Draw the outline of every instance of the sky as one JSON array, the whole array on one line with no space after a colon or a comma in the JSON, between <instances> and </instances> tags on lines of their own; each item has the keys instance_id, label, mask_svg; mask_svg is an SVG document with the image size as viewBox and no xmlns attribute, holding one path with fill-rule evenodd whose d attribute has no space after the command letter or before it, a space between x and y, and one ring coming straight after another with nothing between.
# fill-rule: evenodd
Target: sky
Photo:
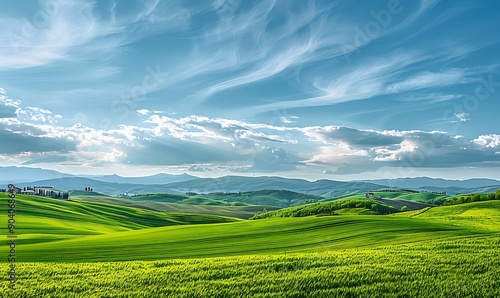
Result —
<instances>
[{"instance_id":1,"label":"sky","mask_svg":"<svg viewBox=\"0 0 500 298\"><path fill-rule=\"evenodd\" d=\"M482 177L500 179L500 34L500 2L492 0L458 1L421 0L332 1L253 0L175 1L94 1L72 0L22 1L0 1L0 166L21 166L51 169L74 174L114 174L136 176L164 173L214 177L228 175L297 177L310 180L321 179L346 180L427 176L454 179Z\"/></svg>"}]
</instances>

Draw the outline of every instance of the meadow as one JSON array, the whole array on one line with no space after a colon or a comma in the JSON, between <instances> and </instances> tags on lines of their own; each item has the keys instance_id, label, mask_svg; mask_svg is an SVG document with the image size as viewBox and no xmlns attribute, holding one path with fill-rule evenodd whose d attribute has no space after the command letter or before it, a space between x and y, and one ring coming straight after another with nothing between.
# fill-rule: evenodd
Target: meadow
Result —
<instances>
[{"instance_id":1,"label":"meadow","mask_svg":"<svg viewBox=\"0 0 500 298\"><path fill-rule=\"evenodd\" d=\"M19 244L17 248L17 290L13 291L8 288L8 275L0 276L0 297L500 297L500 287L497 282L500 271L500 201L489 201L429 208L386 215L366 215L355 208L335 210L342 215L275 218L252 220L239 220L234 218L193 214L175 214L87 201L64 201L26 196L18 196L18 224ZM0 254L8 256L4 229ZM0 263L1 271L7 272L9 263Z\"/></svg>"},{"instance_id":2,"label":"meadow","mask_svg":"<svg viewBox=\"0 0 500 298\"><path fill-rule=\"evenodd\" d=\"M500 260L498 253L500 242L498 235L488 235L380 247L376 249L349 249L329 252L292 254L193 259L182 260L178 259L151 261L72 263L18 263L18 289L13 292L7 288L6 278L2 276L0 287L0 297L222 297L456 297L500 297L498 278L500 272ZM8 266L1 264L2 272Z\"/></svg>"}]
</instances>

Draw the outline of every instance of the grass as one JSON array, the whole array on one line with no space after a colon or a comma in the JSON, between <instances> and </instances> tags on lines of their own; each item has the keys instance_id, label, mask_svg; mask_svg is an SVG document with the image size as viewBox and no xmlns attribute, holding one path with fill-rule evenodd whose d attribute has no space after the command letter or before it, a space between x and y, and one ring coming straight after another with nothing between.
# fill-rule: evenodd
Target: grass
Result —
<instances>
[{"instance_id":1,"label":"grass","mask_svg":"<svg viewBox=\"0 0 500 298\"><path fill-rule=\"evenodd\" d=\"M204 204L200 205L174 203L150 200L143 200L113 197L105 196L83 195L78 195L71 198L71 200L79 201L96 202L106 203L115 205L132 207L150 210L170 212L181 213L187 213L213 215L227 217L231 217L243 219L247 219L253 216L255 213L260 212L264 209L271 210L275 210L279 207L271 206L262 206L258 205L242 206L231 206L229 202L225 205Z\"/></svg>"},{"instance_id":2,"label":"grass","mask_svg":"<svg viewBox=\"0 0 500 298\"><path fill-rule=\"evenodd\" d=\"M340 209L345 215L290 218L275 218L204 225L179 225L190 222L209 222L208 218L177 213L169 214L87 201L67 202L49 199L18 196L18 234L22 237L40 233L51 239L45 242L19 242L17 253L18 290L12 292L8 287L7 274L0 275L0 297L499 297L500 251L500 200L431 208L388 215L362 215L364 208ZM7 256L7 245L2 241L0 255ZM163 226L154 226L160 219L171 224ZM8 263L0 263L1 271L7 272ZM97 229L107 225L109 230L104 232Z\"/></svg>"},{"instance_id":3,"label":"grass","mask_svg":"<svg viewBox=\"0 0 500 298\"><path fill-rule=\"evenodd\" d=\"M67 201L35 196L16 195L16 229L19 234L19 245L59 240L71 238L78 238L83 236L104 234L156 227L185 224L225 222L235 221L235 219L210 215L181 215L161 212L95 202ZM0 193L0 200L6 202L8 194ZM0 229L0 235L7 235L7 229Z\"/></svg>"},{"instance_id":4,"label":"grass","mask_svg":"<svg viewBox=\"0 0 500 298\"><path fill-rule=\"evenodd\" d=\"M375 197L380 197L383 199L389 199L410 201L417 202L432 202L440 200L444 200L455 197L453 196L445 195L441 195L430 193L423 192L421 193L417 193L405 191L396 191L392 192L373 192ZM342 199L359 198L363 198L365 194L363 193L353 193L333 198L335 200Z\"/></svg>"},{"instance_id":5,"label":"grass","mask_svg":"<svg viewBox=\"0 0 500 298\"><path fill-rule=\"evenodd\" d=\"M398 214L395 216L411 216L414 218L429 220L435 222L439 222L459 226L466 226L475 228L479 230L488 231L500 231L500 201L484 201L482 202L478 202L447 206L442 206L435 208L430 208L424 211L426 212L408 213L408 215L405 213Z\"/></svg>"},{"instance_id":6,"label":"grass","mask_svg":"<svg viewBox=\"0 0 500 298\"><path fill-rule=\"evenodd\" d=\"M151 194L137 195L129 197L131 200L164 202L182 204L207 205L234 206L259 205L281 207L286 207L316 202L323 200L325 198L318 196L305 194L283 190L261 190L255 191L233 193L227 192L219 192L204 194L189 193L183 194Z\"/></svg>"},{"instance_id":7,"label":"grass","mask_svg":"<svg viewBox=\"0 0 500 298\"><path fill-rule=\"evenodd\" d=\"M206 218L195 215L177 214L165 214L118 206L113 212L135 212L139 215L144 215L148 219L153 215L164 221L150 221L151 226L146 228L142 222L124 221L122 216L131 216L130 213L116 214L105 208L112 208L108 205L85 202L69 202L40 198L48 206L37 205L39 208L28 208L36 199L25 199L19 198L19 210L31 210L39 213L43 207L54 213L45 214L45 218L24 217L19 211L17 229L20 236L20 249L18 255L19 261L77 262L106 261L154 260L168 258L198 258L253 254L273 254L287 252L313 252L361 247L371 247L407 243L432 239L484 234L498 230L496 224L499 220L500 201L482 202L451 206L433 208L417 215L411 212L404 212L396 216L352 215L291 218L278 218L207 225L178 225L185 223L203 223L212 222L213 217ZM82 216L78 208L82 208L89 216ZM59 213L52 209L51 204L57 204ZM70 232L66 225L73 221ZM107 230L98 230L103 226L107 226ZM5 246L0 248L0 252L7 250ZM158 222L165 226L154 227ZM354 214L364 213L357 209ZM62 206L66 208L64 212L60 212ZM352 214L353 210L349 210L345 214ZM97 216L96 211L102 212ZM95 206L95 210L88 207Z\"/></svg>"},{"instance_id":8,"label":"grass","mask_svg":"<svg viewBox=\"0 0 500 298\"><path fill-rule=\"evenodd\" d=\"M500 259L498 255L500 241L498 236L480 236L459 239L422 242L409 245L395 245L373 249L352 249L328 252L269 256L247 256L200 259L121 262L86 263L19 263L17 270L20 277L17 283L17 290L13 292L7 289L6 274L2 275L0 281L0 297L178 297L182 298L193 297L261 297L454 297L499 297L498 276L500 272ZM0 267L3 272L7 271L7 266L4 262Z\"/></svg>"},{"instance_id":9,"label":"grass","mask_svg":"<svg viewBox=\"0 0 500 298\"><path fill-rule=\"evenodd\" d=\"M301 217L315 215L337 215L345 212L339 211L345 209L364 209L364 211L358 210L355 214L386 214L400 212L400 210L381 202L371 199L343 199L329 202L320 202L281 209L274 211L263 212L255 215L250 219L258 219L278 217Z\"/></svg>"},{"instance_id":10,"label":"grass","mask_svg":"<svg viewBox=\"0 0 500 298\"><path fill-rule=\"evenodd\" d=\"M153 260L169 258L198 258L253 254L272 254L288 252L316 252L330 250L346 249L354 247L373 247L394 244L408 243L431 239L453 237L483 233L470 227L462 227L420 219L405 217L371 216L357 215L353 216L334 216L291 218L278 218L222 224L173 226L105 234L61 241L26 245L20 246L18 257L19 261L38 262L81 262L104 261Z\"/></svg>"}]
</instances>

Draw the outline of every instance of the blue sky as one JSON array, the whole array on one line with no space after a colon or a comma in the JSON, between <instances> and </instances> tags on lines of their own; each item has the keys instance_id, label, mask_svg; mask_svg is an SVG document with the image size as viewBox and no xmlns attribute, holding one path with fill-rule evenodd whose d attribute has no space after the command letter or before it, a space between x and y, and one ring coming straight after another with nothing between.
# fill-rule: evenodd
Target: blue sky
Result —
<instances>
[{"instance_id":1,"label":"blue sky","mask_svg":"<svg viewBox=\"0 0 500 298\"><path fill-rule=\"evenodd\" d=\"M500 94L500 1L385 0L381 1L256 1L225 0L205 1L8 1L0 4L0 166L14 165L47 168L70 173L100 174L105 173L132 176L159 173L186 173L206 177L226 175L276 175L309 179L352 179L424 176L464 179L474 177L500 178Z\"/></svg>"}]
</instances>

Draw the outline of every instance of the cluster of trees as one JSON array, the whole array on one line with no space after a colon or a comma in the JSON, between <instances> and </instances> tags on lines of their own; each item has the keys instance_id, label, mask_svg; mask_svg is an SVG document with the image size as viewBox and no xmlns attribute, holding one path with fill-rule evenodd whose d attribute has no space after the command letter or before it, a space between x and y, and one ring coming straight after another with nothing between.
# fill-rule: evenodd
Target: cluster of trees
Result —
<instances>
[{"instance_id":1,"label":"cluster of trees","mask_svg":"<svg viewBox=\"0 0 500 298\"><path fill-rule=\"evenodd\" d=\"M66 192L57 191L45 188L31 187L24 187L22 191L26 191L30 190L34 191L35 195L40 196L48 197L58 199L68 200L69 198L69 194L70 193Z\"/></svg>"},{"instance_id":2,"label":"cluster of trees","mask_svg":"<svg viewBox=\"0 0 500 298\"><path fill-rule=\"evenodd\" d=\"M335 215L334 211L349 208L362 208L370 210L378 214L388 214L398 212L402 211L401 210L381 203L371 199L345 199L347 200L342 200L330 202L323 202L286 208L274 211L266 212L265 210L261 213L256 214L250 219L258 219L276 217L301 217L313 215Z\"/></svg>"},{"instance_id":3,"label":"cluster of trees","mask_svg":"<svg viewBox=\"0 0 500 298\"><path fill-rule=\"evenodd\" d=\"M84 191L88 192L92 192L93 190L93 188L89 187L85 187Z\"/></svg>"},{"instance_id":4,"label":"cluster of trees","mask_svg":"<svg viewBox=\"0 0 500 298\"><path fill-rule=\"evenodd\" d=\"M497 190L496 193L480 194L474 194L463 196L458 197L446 200L443 204L444 205L453 205L466 203L482 201L495 200L500 200L500 190Z\"/></svg>"},{"instance_id":5,"label":"cluster of trees","mask_svg":"<svg viewBox=\"0 0 500 298\"><path fill-rule=\"evenodd\" d=\"M69 193L67 192L63 192L49 191L51 192L47 192L44 196L53 198L58 199L68 200L69 198Z\"/></svg>"}]
</instances>

